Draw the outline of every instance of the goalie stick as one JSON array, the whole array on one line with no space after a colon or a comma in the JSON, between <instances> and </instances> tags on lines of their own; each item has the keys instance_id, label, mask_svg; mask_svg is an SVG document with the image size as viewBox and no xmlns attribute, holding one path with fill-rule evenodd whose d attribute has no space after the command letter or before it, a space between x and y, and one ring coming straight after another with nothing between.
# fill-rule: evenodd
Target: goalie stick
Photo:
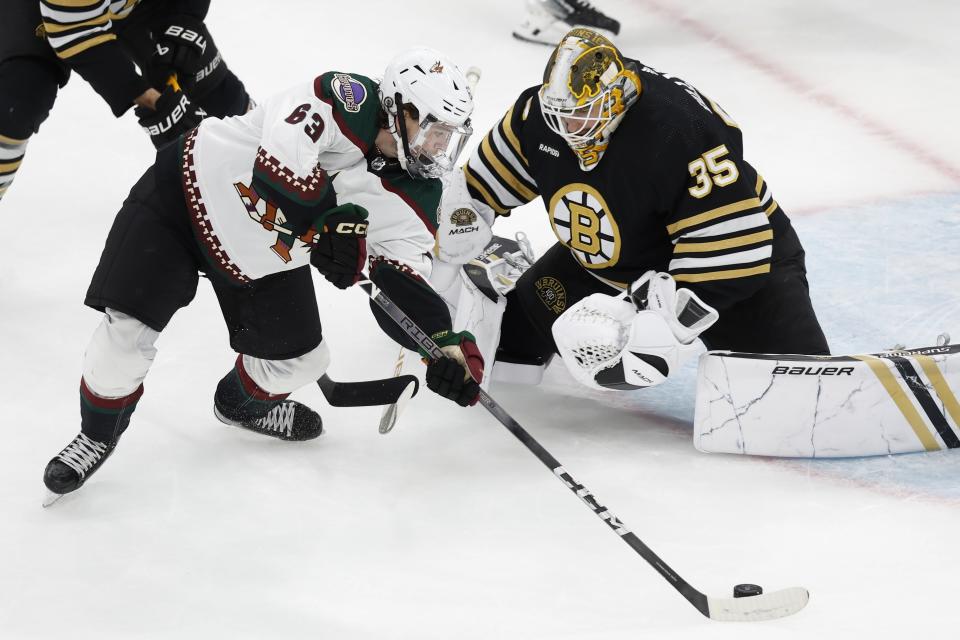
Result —
<instances>
[{"instance_id":1,"label":"goalie stick","mask_svg":"<svg viewBox=\"0 0 960 640\"><path fill-rule=\"evenodd\" d=\"M808 602L809 592L800 586L748 597L717 597L707 596L686 582L616 517L585 487L581 484L500 405L482 388L479 393L479 402L562 482L688 601L703 615L713 620L724 621L761 621L784 617L800 611ZM416 342L434 359L445 357L438 345L380 290L370 291L365 288L366 293L380 307Z\"/></svg>"}]
</instances>

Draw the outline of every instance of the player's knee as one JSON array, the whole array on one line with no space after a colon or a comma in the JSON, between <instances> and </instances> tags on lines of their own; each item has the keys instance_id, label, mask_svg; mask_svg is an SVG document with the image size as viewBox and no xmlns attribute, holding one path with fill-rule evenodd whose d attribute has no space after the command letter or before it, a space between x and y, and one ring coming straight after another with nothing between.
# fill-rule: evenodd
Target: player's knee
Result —
<instances>
[{"instance_id":1,"label":"player's knee","mask_svg":"<svg viewBox=\"0 0 960 640\"><path fill-rule=\"evenodd\" d=\"M330 354L325 341L321 341L316 348L299 357L283 360L269 360L243 355L243 366L252 380L263 390L276 395L287 394L320 378L330 365Z\"/></svg>"},{"instance_id":2,"label":"player's knee","mask_svg":"<svg viewBox=\"0 0 960 640\"><path fill-rule=\"evenodd\" d=\"M59 78L56 69L47 61L40 59L24 57L10 59L0 63L0 135L17 140L25 140L38 130L49 114L57 95Z\"/></svg>"},{"instance_id":3,"label":"player's knee","mask_svg":"<svg viewBox=\"0 0 960 640\"><path fill-rule=\"evenodd\" d=\"M122 397L130 394L141 385L157 353L154 343L160 334L132 316L107 308L100 326L95 331L84 357L83 376L89 389L99 396L107 398Z\"/></svg>"}]
</instances>

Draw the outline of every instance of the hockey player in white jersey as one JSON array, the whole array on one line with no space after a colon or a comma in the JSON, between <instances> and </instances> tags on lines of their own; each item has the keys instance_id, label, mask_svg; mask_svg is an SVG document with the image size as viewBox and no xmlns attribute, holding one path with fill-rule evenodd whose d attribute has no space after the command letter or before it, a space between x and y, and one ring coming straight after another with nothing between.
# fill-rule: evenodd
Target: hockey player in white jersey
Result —
<instances>
[{"instance_id":1,"label":"hockey player in white jersey","mask_svg":"<svg viewBox=\"0 0 960 640\"><path fill-rule=\"evenodd\" d=\"M105 314L86 351L80 387L81 431L46 467L44 482L53 493L62 494L79 488L113 451L143 392L143 381L157 352L153 344L174 313L193 299L200 272L209 279L217 295L237 358L234 366L218 384L213 404L220 421L286 440L311 440L323 431L319 414L286 396L323 375L329 363L309 268L311 264L340 289L356 284L367 267L370 278L443 347L446 358L428 363L427 387L463 406L476 402L484 365L471 334L454 332L446 306L428 283L441 189L439 177L452 168L469 134L473 103L465 76L445 55L422 47L399 55L388 65L381 83L354 73L329 72L273 97L243 116L205 120L198 128L158 152L156 162L135 185L116 218L84 302ZM417 348L389 317L374 309L381 327L404 347Z\"/></svg>"}]
</instances>

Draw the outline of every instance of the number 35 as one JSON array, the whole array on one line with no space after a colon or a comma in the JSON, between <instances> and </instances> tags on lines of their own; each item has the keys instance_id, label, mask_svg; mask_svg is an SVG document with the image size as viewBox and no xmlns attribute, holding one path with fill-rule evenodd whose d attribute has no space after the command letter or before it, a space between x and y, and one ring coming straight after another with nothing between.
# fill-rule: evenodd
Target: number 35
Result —
<instances>
[{"instance_id":1,"label":"number 35","mask_svg":"<svg viewBox=\"0 0 960 640\"><path fill-rule=\"evenodd\" d=\"M689 193L697 199L705 197L711 193L714 185L718 187L723 187L736 182L739 176L739 172L733 160L722 158L729 153L725 145L721 145L706 152L696 159L688 164L689 174L697 180L697 184L688 189Z\"/></svg>"}]
</instances>

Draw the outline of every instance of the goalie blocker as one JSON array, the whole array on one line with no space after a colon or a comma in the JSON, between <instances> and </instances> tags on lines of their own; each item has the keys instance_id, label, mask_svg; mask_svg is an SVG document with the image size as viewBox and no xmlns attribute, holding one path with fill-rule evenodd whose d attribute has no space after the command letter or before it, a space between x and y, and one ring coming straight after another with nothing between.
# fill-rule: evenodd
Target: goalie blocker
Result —
<instances>
[{"instance_id":1,"label":"goalie blocker","mask_svg":"<svg viewBox=\"0 0 960 640\"><path fill-rule=\"evenodd\" d=\"M947 345L862 355L832 356L777 355L711 351L701 357L699 364L693 442L699 451L785 457L847 457L930 451L960 447L960 405L955 390L960 389L960 345Z\"/></svg>"}]
</instances>

